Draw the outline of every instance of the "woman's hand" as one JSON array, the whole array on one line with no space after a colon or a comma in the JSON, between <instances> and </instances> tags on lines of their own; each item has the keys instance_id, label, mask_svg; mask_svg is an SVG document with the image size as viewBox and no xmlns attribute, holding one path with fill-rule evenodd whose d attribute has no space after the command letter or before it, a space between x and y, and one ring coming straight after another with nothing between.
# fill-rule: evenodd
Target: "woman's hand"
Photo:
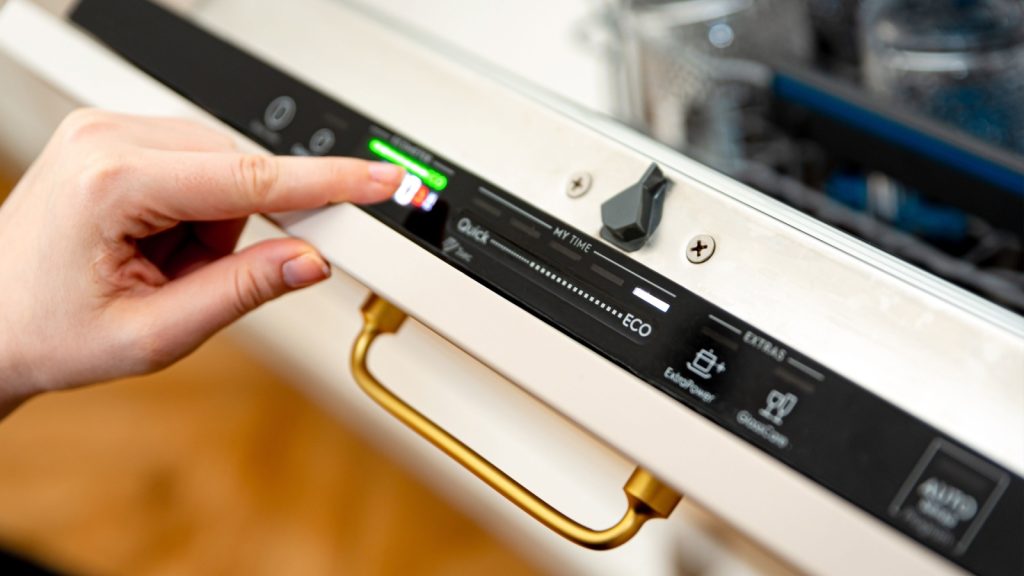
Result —
<instances>
[{"instance_id":1,"label":"woman's hand","mask_svg":"<svg viewBox=\"0 0 1024 576\"><path fill-rule=\"evenodd\" d=\"M213 129L184 120L132 117L85 109L69 115L0 211L0 417L32 394L158 370L187 355L217 331L268 300L328 278L331 269L311 245L296 239L274 239L233 254L238 237L249 214L313 208L344 201L366 203L382 201L399 186L403 170L391 165L344 158L273 157L238 153L229 137Z\"/></svg>"}]
</instances>

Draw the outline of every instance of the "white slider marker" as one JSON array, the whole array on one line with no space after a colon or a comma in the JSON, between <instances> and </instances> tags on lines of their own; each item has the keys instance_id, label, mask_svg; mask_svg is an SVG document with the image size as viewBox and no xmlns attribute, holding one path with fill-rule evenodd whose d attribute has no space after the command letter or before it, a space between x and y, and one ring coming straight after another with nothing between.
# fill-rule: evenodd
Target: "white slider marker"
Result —
<instances>
[{"instance_id":1,"label":"white slider marker","mask_svg":"<svg viewBox=\"0 0 1024 576\"><path fill-rule=\"evenodd\" d=\"M421 179L413 174L406 173L402 181L393 196L394 201L398 204L404 206L409 205L422 185Z\"/></svg>"},{"instance_id":2,"label":"white slider marker","mask_svg":"<svg viewBox=\"0 0 1024 576\"><path fill-rule=\"evenodd\" d=\"M654 296L645 290L639 287L635 287L632 293L639 298L662 312L667 312L671 306L668 303Z\"/></svg>"}]
</instances>

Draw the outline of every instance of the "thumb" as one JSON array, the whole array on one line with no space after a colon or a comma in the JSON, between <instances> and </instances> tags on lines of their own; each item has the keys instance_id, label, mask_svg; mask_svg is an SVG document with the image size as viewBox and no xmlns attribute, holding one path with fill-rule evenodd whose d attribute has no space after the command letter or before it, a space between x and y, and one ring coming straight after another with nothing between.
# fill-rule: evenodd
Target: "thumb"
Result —
<instances>
[{"instance_id":1,"label":"thumb","mask_svg":"<svg viewBox=\"0 0 1024 576\"><path fill-rule=\"evenodd\" d=\"M320 282L330 276L330 267L310 244L294 238L282 238L264 241L239 252L224 257L167 284L146 298L145 308L150 328L159 332L162 363L168 364L188 354L218 331L264 303L290 292Z\"/></svg>"}]
</instances>

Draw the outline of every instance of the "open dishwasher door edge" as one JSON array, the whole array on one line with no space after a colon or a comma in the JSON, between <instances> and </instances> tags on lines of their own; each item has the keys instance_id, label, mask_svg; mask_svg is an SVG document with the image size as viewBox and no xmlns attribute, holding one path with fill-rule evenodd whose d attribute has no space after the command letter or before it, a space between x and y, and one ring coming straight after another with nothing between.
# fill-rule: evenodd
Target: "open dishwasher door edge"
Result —
<instances>
[{"instance_id":1,"label":"open dishwasher door edge","mask_svg":"<svg viewBox=\"0 0 1024 576\"><path fill-rule=\"evenodd\" d=\"M289 231L312 241L336 264L490 366L663 477L734 524L807 569L825 573L876 571L933 572L955 569L771 457L641 381L612 362L448 264L357 207L339 206L309 216L282 218ZM650 252L636 258L756 325L773 325L772 333L848 377L872 384L871 390L909 410L914 403L897 397L913 381L965 381L978 374L979 361L936 333L925 342L909 325L930 314L939 327L989 341L989 360L1002 365L1021 356L1020 336L903 284L680 173L668 161L669 177L685 185L665 201L733 243L700 273L681 267L678 250L661 247L684 245L691 223L660 232ZM330 88L421 141L483 174L578 229L593 231L601 197L628 186L650 159L597 135L530 102L417 51L409 43L350 10L313 1L303 6L312 21L344 25L347 39L372 39L377 55L403 71L402 80L373 86L374 69L355 59L346 63L347 88ZM39 19L19 1L4 10L2 42L32 67L87 103L125 111L202 115L76 32ZM843 345L858 341L849 334L867 326L878 328L877 346L889 340L901 348L876 355L877 372L842 357ZM551 192L561 189L567 162L595 167L603 187L578 203ZM954 428L957 438L1020 474L1014 439L994 448L986 435L943 421L942 429ZM792 295L762 273L765 266L802 281L835 271L838 293L821 296L812 282ZM447 108L469 114L480 101L513 113L484 125L456 125L435 117ZM408 100L394 90L412 86L429 101L432 83L452 83L431 118L405 110ZM817 314L849 298L860 298L858 312L870 315L849 326ZM525 118L536 118L550 138L540 142L500 129ZM770 302L802 303L804 313L772 318L751 296ZM902 351L909 358L921 352L947 351L935 368L894 360ZM1012 386L1019 369L997 377L1009 392L1010 404L991 411L997 415L1020 407ZM713 284L712 273L744 277L748 285ZM898 307L894 319L876 297L864 297L874 289ZM807 342L815 330L836 333L833 343ZM917 415L937 424L936 408L916 407ZM280 27L289 24L288 14L266 17ZM1005 433L1016 422L995 417ZM981 378L995 377L993 368L982 366ZM989 402L980 402L979 414L986 414ZM307 70L302 76L330 79Z\"/></svg>"}]
</instances>

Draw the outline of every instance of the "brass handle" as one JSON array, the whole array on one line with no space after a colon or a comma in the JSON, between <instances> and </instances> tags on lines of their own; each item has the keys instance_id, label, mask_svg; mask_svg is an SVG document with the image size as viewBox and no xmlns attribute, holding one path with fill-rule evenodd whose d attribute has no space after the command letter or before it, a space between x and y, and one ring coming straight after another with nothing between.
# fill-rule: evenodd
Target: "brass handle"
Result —
<instances>
[{"instance_id":1,"label":"brass handle","mask_svg":"<svg viewBox=\"0 0 1024 576\"><path fill-rule=\"evenodd\" d=\"M552 507L499 469L493 464L396 396L379 382L367 368L368 351L378 335L395 333L406 318L406 314L379 296L372 294L362 308L364 324L361 332L354 344L351 355L351 368L356 382L375 401L394 416L458 462L506 498L556 533L584 547L600 550L617 547L632 538L648 519L667 517L681 499L680 495L642 468L637 467L624 486L629 506L624 515L615 525L603 530L595 530L579 524Z\"/></svg>"}]
</instances>

